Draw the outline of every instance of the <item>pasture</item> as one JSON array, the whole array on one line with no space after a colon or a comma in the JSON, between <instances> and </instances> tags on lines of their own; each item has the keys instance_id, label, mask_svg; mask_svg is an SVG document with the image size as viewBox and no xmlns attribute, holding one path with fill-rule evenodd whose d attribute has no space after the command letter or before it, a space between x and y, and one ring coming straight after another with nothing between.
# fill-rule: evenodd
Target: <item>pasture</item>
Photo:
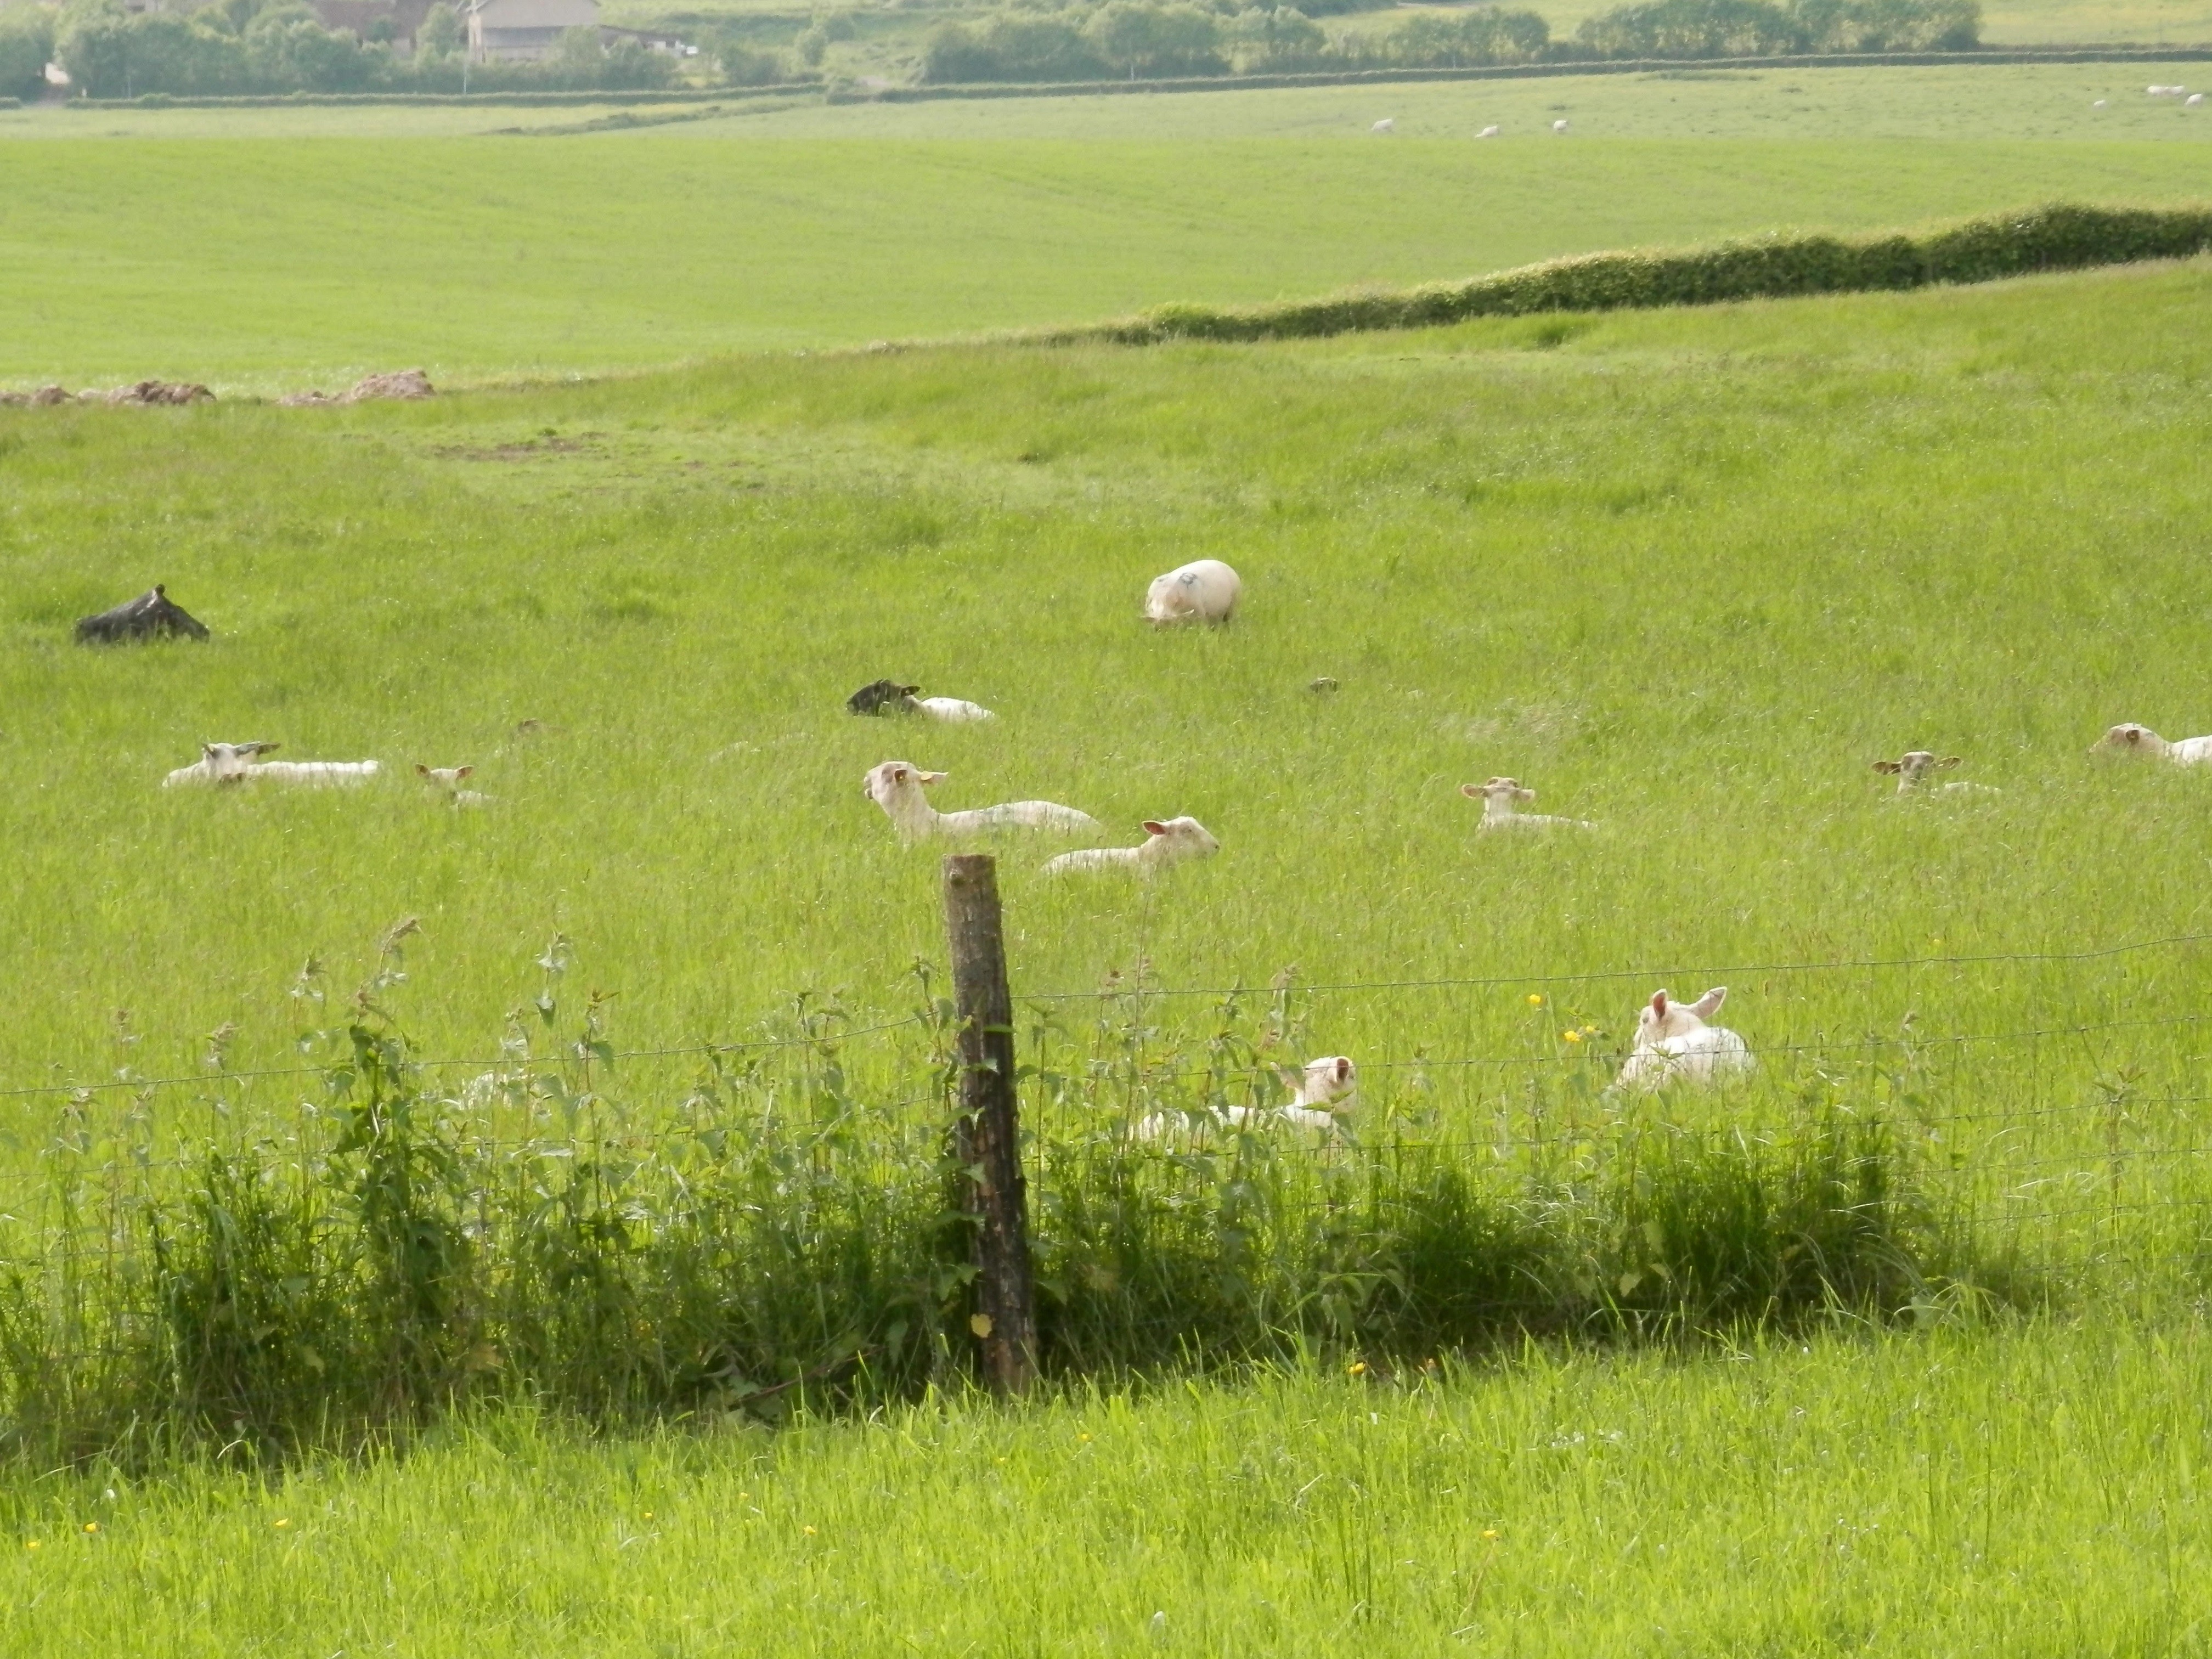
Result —
<instances>
[{"instance_id":1,"label":"pasture","mask_svg":"<svg viewBox=\"0 0 2212 1659\"><path fill-rule=\"evenodd\" d=\"M911 1653L1331 1654L1372 1642L1406 1654L1633 1655L1660 1646L1705 1653L2136 1655L2184 1650L2205 1616L2203 1329L2089 1326L1753 1344L1693 1359L1540 1354L1379 1382L1344 1368L1071 1395L1016 1413L939 1401L872 1420L767 1430L731 1422L608 1443L519 1413L452 1426L402 1456L240 1472L189 1468L145 1480L100 1466L0 1490L0 1637L13 1650L210 1654L394 1650L423 1656Z\"/></svg>"},{"instance_id":2,"label":"pasture","mask_svg":"<svg viewBox=\"0 0 2212 1659\"><path fill-rule=\"evenodd\" d=\"M0 331L0 386L185 377L230 392L280 392L420 363L442 384L626 371L732 351L811 349L1082 319L1170 301L1260 301L1368 282L1407 283L1482 272L1565 252L1745 234L1793 225L1864 230L2053 198L2170 203L2201 192L2206 112L2142 96L2148 78L2191 82L2192 65L2081 65L1944 70L1760 71L1229 93L867 106L772 102L754 112L636 131L535 137L493 136L497 128L574 125L599 111L410 108L0 112L0 295L16 325ZM1384 113L1400 122L1390 139L1367 131Z\"/></svg>"}]
</instances>

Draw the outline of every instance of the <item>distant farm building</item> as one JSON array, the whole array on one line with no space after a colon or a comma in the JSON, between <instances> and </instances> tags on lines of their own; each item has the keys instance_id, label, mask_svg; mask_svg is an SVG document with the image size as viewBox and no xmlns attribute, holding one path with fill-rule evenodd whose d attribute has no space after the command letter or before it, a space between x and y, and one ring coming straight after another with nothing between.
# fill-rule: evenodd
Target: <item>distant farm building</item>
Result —
<instances>
[{"instance_id":1,"label":"distant farm building","mask_svg":"<svg viewBox=\"0 0 2212 1659\"><path fill-rule=\"evenodd\" d=\"M529 62L550 56L557 49L562 34L570 28L598 27L597 0L473 0L465 11L469 56L477 62Z\"/></svg>"}]
</instances>

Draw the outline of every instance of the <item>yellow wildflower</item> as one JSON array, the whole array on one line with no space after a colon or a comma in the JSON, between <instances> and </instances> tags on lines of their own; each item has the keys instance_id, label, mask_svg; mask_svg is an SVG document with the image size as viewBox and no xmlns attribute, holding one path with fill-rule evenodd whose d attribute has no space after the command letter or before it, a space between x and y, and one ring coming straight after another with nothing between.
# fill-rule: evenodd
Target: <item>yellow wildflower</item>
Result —
<instances>
[{"instance_id":1,"label":"yellow wildflower","mask_svg":"<svg viewBox=\"0 0 2212 1659\"><path fill-rule=\"evenodd\" d=\"M817 1529L810 1525L802 1528L804 1535L811 1537L817 1535Z\"/></svg>"},{"instance_id":2,"label":"yellow wildflower","mask_svg":"<svg viewBox=\"0 0 2212 1659\"><path fill-rule=\"evenodd\" d=\"M40 1541L36 1540L27 1540L26 1549L35 1551L40 1547Z\"/></svg>"},{"instance_id":3,"label":"yellow wildflower","mask_svg":"<svg viewBox=\"0 0 2212 1659\"><path fill-rule=\"evenodd\" d=\"M83 1525L82 1531L88 1534L96 1534L100 1529L98 1522L89 1522Z\"/></svg>"},{"instance_id":4,"label":"yellow wildflower","mask_svg":"<svg viewBox=\"0 0 2212 1659\"><path fill-rule=\"evenodd\" d=\"M1367 1368L1364 1361L1353 1361L1348 1368L1348 1373L1355 1376L1363 1375L1366 1372Z\"/></svg>"},{"instance_id":5,"label":"yellow wildflower","mask_svg":"<svg viewBox=\"0 0 2212 1659\"><path fill-rule=\"evenodd\" d=\"M277 1528L288 1528L290 1523L289 1518L279 1518L274 1522L273 1526Z\"/></svg>"},{"instance_id":6,"label":"yellow wildflower","mask_svg":"<svg viewBox=\"0 0 2212 1659\"><path fill-rule=\"evenodd\" d=\"M1498 1540L1500 1534L1498 1530L1495 1528L1490 1528L1484 1531L1481 1535L1485 1540L1493 1542Z\"/></svg>"},{"instance_id":7,"label":"yellow wildflower","mask_svg":"<svg viewBox=\"0 0 2212 1659\"><path fill-rule=\"evenodd\" d=\"M1528 998L1528 1006L1532 1007L1541 1007L1544 1004L1544 997L1539 994L1530 994Z\"/></svg>"},{"instance_id":8,"label":"yellow wildflower","mask_svg":"<svg viewBox=\"0 0 2212 1659\"><path fill-rule=\"evenodd\" d=\"M1577 1030L1570 1029L1562 1033L1563 1041L1571 1043L1580 1043L1583 1040L1582 1034Z\"/></svg>"}]
</instances>

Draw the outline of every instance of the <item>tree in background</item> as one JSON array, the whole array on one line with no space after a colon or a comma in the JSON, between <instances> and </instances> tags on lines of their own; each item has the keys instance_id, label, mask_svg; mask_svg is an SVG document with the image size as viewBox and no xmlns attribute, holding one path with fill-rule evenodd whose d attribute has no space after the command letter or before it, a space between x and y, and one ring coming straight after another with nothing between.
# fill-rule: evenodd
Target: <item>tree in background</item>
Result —
<instances>
[{"instance_id":1,"label":"tree in background","mask_svg":"<svg viewBox=\"0 0 2212 1659\"><path fill-rule=\"evenodd\" d=\"M1978 45L1982 11L1978 0L1794 0L1792 10L1800 27L1802 50L1826 52L1868 52L1972 50Z\"/></svg>"},{"instance_id":2,"label":"tree in background","mask_svg":"<svg viewBox=\"0 0 2212 1659\"><path fill-rule=\"evenodd\" d=\"M453 57L461 50L465 33L457 8L441 2L431 6L417 29L416 36L417 56L435 61Z\"/></svg>"},{"instance_id":3,"label":"tree in background","mask_svg":"<svg viewBox=\"0 0 2212 1659\"><path fill-rule=\"evenodd\" d=\"M1237 14L1227 25L1226 36L1235 66L1240 72L1287 72L1321 67L1328 58L1330 46L1325 31L1303 11L1287 6L1268 9L1255 6Z\"/></svg>"},{"instance_id":4,"label":"tree in background","mask_svg":"<svg viewBox=\"0 0 2212 1659\"><path fill-rule=\"evenodd\" d=\"M921 78L932 83L964 83L985 82L1049 82L1097 79L1109 72L1107 65L1093 49L1082 30L1063 17L1006 11L979 30L956 23L945 25L933 33L925 47Z\"/></svg>"},{"instance_id":5,"label":"tree in background","mask_svg":"<svg viewBox=\"0 0 2212 1659\"><path fill-rule=\"evenodd\" d=\"M1774 55L1795 51L1800 33L1793 19L1778 6L1764 0L1648 0L1647 3L1631 4L1585 19L1577 32L1577 40L1595 57L1675 59Z\"/></svg>"},{"instance_id":6,"label":"tree in background","mask_svg":"<svg viewBox=\"0 0 2212 1659\"><path fill-rule=\"evenodd\" d=\"M1135 0L1108 0L1084 26L1083 35L1106 65L1118 76L1138 79L1223 74L1228 68L1221 55L1221 27L1214 15L1188 4L1152 5Z\"/></svg>"},{"instance_id":7,"label":"tree in background","mask_svg":"<svg viewBox=\"0 0 2212 1659\"><path fill-rule=\"evenodd\" d=\"M46 92L45 65L53 59L56 49L56 12L50 7L33 4L0 8L0 98L15 97L28 100L39 98Z\"/></svg>"}]
</instances>

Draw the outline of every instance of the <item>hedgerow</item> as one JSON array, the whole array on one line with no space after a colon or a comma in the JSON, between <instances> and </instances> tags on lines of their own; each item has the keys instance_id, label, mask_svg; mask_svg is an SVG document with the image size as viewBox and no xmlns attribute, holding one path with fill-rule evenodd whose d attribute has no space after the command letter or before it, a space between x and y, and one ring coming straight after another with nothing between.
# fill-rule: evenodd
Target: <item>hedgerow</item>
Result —
<instances>
[{"instance_id":1,"label":"hedgerow","mask_svg":"<svg viewBox=\"0 0 2212 1659\"><path fill-rule=\"evenodd\" d=\"M1917 236L1899 233L1855 240L1822 234L1773 237L1686 250L1613 252L1566 258L1481 277L1399 290L1358 290L1328 297L1243 307L1171 302L1132 318L1020 336L1042 343L1152 343L1177 339L1240 341L1318 337L1349 331L1438 326L1477 318L1711 304L1735 301L1972 283L2043 272L2191 256L2212 247L2212 209L2122 209L2061 204L1969 222Z\"/></svg>"}]
</instances>

